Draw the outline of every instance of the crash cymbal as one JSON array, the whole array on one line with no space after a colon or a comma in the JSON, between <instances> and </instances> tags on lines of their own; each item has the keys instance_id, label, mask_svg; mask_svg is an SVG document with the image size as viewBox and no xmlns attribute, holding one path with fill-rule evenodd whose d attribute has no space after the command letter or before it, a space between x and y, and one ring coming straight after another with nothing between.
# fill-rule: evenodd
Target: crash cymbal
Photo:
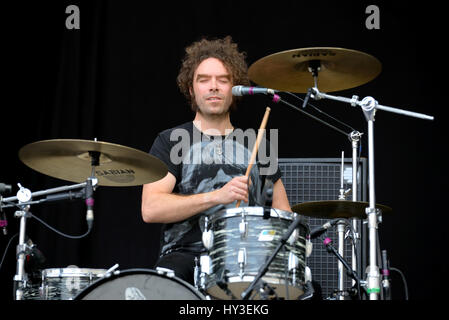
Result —
<instances>
[{"instance_id":1,"label":"crash cymbal","mask_svg":"<svg viewBox=\"0 0 449 320\"><path fill-rule=\"evenodd\" d=\"M318 218L332 219L337 218L358 218L363 219L367 218L365 211L365 209L370 206L368 202L361 202L342 200L330 200L326 201L316 201L299 203L292 207L292 211L302 215ZM380 209L384 213L388 213L393 212L391 208L387 206L376 204L376 208Z\"/></svg>"},{"instance_id":2,"label":"crash cymbal","mask_svg":"<svg viewBox=\"0 0 449 320\"><path fill-rule=\"evenodd\" d=\"M145 152L124 146L116 144L105 142L85 140L65 139L39 141L26 145L19 150L19 157L22 162L29 167L43 174L60 179L78 183L85 181L92 174L92 159L90 154L96 154L99 161L95 167L95 175L98 179L98 185L107 186L135 186L156 181L164 177L168 171L164 163Z\"/></svg>"},{"instance_id":3,"label":"crash cymbal","mask_svg":"<svg viewBox=\"0 0 449 320\"><path fill-rule=\"evenodd\" d=\"M317 86L320 91L325 92L330 92L344 90L362 85L374 79L381 71L381 64L378 59L368 54L358 51L349 49L329 47L313 47L309 48L295 49L272 54L258 60L250 66L248 72L249 78L259 86L271 88L283 91L299 93L306 93L309 88L314 87L314 79L309 67L314 64L318 64L319 68L317 79Z\"/></svg>"}]
</instances>

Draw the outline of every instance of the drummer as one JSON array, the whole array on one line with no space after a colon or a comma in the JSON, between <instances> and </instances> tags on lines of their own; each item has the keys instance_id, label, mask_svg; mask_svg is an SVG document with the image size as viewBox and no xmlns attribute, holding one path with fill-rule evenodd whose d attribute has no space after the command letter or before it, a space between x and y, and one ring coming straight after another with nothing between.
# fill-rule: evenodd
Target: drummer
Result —
<instances>
[{"instance_id":1,"label":"drummer","mask_svg":"<svg viewBox=\"0 0 449 320\"><path fill-rule=\"evenodd\" d=\"M239 139L243 131L233 127L230 118L230 112L236 108L236 98L232 96L231 88L235 85L249 85L245 53L239 51L236 43L229 36L222 39L203 39L188 46L177 80L178 86L187 99L195 116L193 120L159 133L151 147L150 154L162 160L168 166L168 173L163 179L143 186L141 208L143 220L147 223L163 223L160 247L160 255L154 267L161 267L173 270L176 276L192 284L194 283L194 258L199 256L205 249L201 241L204 228L204 217L227 208L235 208L238 201L244 206L264 205L263 186L273 185L272 207L287 211L291 210L284 186L280 178L281 174L277 162L273 170L265 170L273 167L270 163L258 163L251 168L250 180L245 174L251 154L250 147ZM261 119L263 113L257 113Z\"/></svg>"}]
</instances>

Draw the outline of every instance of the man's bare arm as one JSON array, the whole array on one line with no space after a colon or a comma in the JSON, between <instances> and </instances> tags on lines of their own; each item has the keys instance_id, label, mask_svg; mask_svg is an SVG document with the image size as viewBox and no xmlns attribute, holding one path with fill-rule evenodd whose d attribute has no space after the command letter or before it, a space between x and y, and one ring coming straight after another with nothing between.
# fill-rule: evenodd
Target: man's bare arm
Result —
<instances>
[{"instance_id":1,"label":"man's bare arm","mask_svg":"<svg viewBox=\"0 0 449 320\"><path fill-rule=\"evenodd\" d=\"M143 220L148 223L170 223L184 220L196 214L219 204L227 204L237 200L248 202L248 198L247 177L241 176L234 178L221 188L210 192L192 195L181 195L172 193L176 183L176 177L169 172L164 178L155 182L143 185L141 211Z\"/></svg>"}]
</instances>

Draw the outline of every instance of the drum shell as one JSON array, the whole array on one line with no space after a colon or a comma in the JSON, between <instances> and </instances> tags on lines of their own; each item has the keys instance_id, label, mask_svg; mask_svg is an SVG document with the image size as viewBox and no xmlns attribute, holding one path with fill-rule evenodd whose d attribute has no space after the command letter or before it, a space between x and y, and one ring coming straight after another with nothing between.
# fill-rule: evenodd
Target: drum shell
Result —
<instances>
[{"instance_id":1,"label":"drum shell","mask_svg":"<svg viewBox=\"0 0 449 320\"><path fill-rule=\"evenodd\" d=\"M24 289L24 300L73 300L79 292L103 276L107 270L103 269L80 268L74 267L69 267L65 268L54 268L44 269L39 273L41 274L39 282L34 281L30 283L28 287Z\"/></svg>"},{"instance_id":2,"label":"drum shell","mask_svg":"<svg viewBox=\"0 0 449 320\"><path fill-rule=\"evenodd\" d=\"M154 270L148 269L127 269L129 270L117 271L97 281L86 288L77 295L76 300L205 300L205 297L191 285L185 281L172 275Z\"/></svg>"},{"instance_id":3,"label":"drum shell","mask_svg":"<svg viewBox=\"0 0 449 320\"><path fill-rule=\"evenodd\" d=\"M224 210L209 217L205 230L213 233L213 240L208 252L210 263L210 269L208 274L202 274L203 279L199 281L202 285L202 289L214 298L223 299L230 299L229 295L225 294L221 287L223 283L227 284L228 289L234 294L234 298L239 299L241 294L257 276L260 268L271 256L289 227L297 215L286 211L274 209L270 210L269 218L264 219L264 207L244 207ZM262 280L274 288L278 297L295 299L303 294L304 278L304 272L306 264L306 238L309 233L309 226L302 220L285 245L276 256ZM296 256L297 265L289 270L289 257L292 253ZM238 262L242 255L245 259L244 265Z\"/></svg>"}]
</instances>

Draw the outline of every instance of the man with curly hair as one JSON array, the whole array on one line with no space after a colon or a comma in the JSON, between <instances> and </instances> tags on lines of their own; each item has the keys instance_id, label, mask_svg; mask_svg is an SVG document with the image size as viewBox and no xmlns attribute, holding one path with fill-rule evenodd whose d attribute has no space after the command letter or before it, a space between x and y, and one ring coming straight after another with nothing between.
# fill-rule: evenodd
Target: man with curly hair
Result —
<instances>
[{"instance_id":1,"label":"man with curly hair","mask_svg":"<svg viewBox=\"0 0 449 320\"><path fill-rule=\"evenodd\" d=\"M203 39L194 43L188 47L177 80L180 90L186 97L195 115L194 120L159 133L150 150L150 154L162 160L168 166L168 173L163 179L143 186L142 197L142 218L147 223L163 223L160 248L160 256L155 266L174 270L176 276L192 284L194 283L194 258L199 256L205 250L201 240L204 217L223 209L235 207L237 201L241 201L241 206L253 205L267 177L273 184L273 192L272 207L291 212L285 189L280 178L281 174L277 165L275 171L263 176L260 163L254 166L249 179L245 175L251 153L250 146L236 139L237 129L232 126L229 113L236 107L236 98L232 96L232 86L237 85L249 85L245 54L239 51L236 45L229 36L222 39L207 40Z\"/></svg>"}]
</instances>

